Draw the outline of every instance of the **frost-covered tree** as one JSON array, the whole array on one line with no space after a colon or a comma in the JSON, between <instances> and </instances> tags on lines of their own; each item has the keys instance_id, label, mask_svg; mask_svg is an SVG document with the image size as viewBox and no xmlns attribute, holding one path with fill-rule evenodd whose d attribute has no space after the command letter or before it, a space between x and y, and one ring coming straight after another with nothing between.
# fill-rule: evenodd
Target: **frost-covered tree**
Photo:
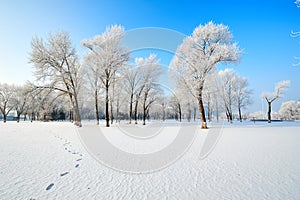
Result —
<instances>
[{"instance_id":1,"label":"frost-covered tree","mask_svg":"<svg viewBox=\"0 0 300 200\"><path fill-rule=\"evenodd\" d=\"M187 88L192 91L193 95L198 101L199 112L202 123L202 128L207 128L204 106L203 99L203 92L206 80L210 73L215 70L217 64L223 62L235 62L239 60L241 51L239 49L237 44L232 42L232 35L229 30L228 26L221 24L215 24L212 22L207 23L209 24L199 26L194 30L192 35L185 38L182 44L178 47L171 66L171 71L176 74L177 79L183 79Z\"/></svg>"},{"instance_id":2,"label":"frost-covered tree","mask_svg":"<svg viewBox=\"0 0 300 200\"><path fill-rule=\"evenodd\" d=\"M282 119L289 120L293 120L300 119L300 102L298 101L286 101L288 102L283 102L280 108L279 113Z\"/></svg>"},{"instance_id":3,"label":"frost-covered tree","mask_svg":"<svg viewBox=\"0 0 300 200\"><path fill-rule=\"evenodd\" d=\"M129 96L129 122L130 124L132 120L134 115L133 110L133 106L135 98L136 95L140 88L139 87L140 84L142 80L142 77L141 68L137 66L137 67L132 66L134 65L128 65L123 71L122 76L123 74L124 84L125 90L126 90Z\"/></svg>"},{"instance_id":4,"label":"frost-covered tree","mask_svg":"<svg viewBox=\"0 0 300 200\"><path fill-rule=\"evenodd\" d=\"M236 75L234 81L234 90L236 101L235 99L237 110L238 108L238 113L240 122L242 122L242 109L245 108L252 103L251 100L251 95L252 91L248 88L248 79L237 74Z\"/></svg>"},{"instance_id":5,"label":"frost-covered tree","mask_svg":"<svg viewBox=\"0 0 300 200\"><path fill-rule=\"evenodd\" d=\"M236 75L234 70L232 69L224 69L226 70L222 70L218 73L219 85L219 89L221 97L223 101L223 104L227 118L230 123L232 123L233 117L233 107L235 104L235 89L234 91L235 77Z\"/></svg>"},{"instance_id":6,"label":"frost-covered tree","mask_svg":"<svg viewBox=\"0 0 300 200\"><path fill-rule=\"evenodd\" d=\"M6 123L8 114L15 108L16 102L15 96L16 94L16 89L14 85L10 85L5 83L3 84L0 83L0 110L3 116L3 122Z\"/></svg>"},{"instance_id":7,"label":"frost-covered tree","mask_svg":"<svg viewBox=\"0 0 300 200\"><path fill-rule=\"evenodd\" d=\"M181 122L182 120L182 107L180 102L178 98L174 93L173 95L169 96L169 100L168 104L170 108L171 108L174 113L174 115L175 119Z\"/></svg>"},{"instance_id":8,"label":"frost-covered tree","mask_svg":"<svg viewBox=\"0 0 300 200\"><path fill-rule=\"evenodd\" d=\"M37 37L33 38L31 44L32 51L30 57L30 62L34 64L35 68L35 75L37 79L37 88L48 89L46 90L56 91L55 94L59 96L63 95L67 95L72 106L73 111L74 115L74 119L75 125L81 127L81 118L79 110L78 97L81 82L80 65L76 51L74 46L72 45L69 33L65 32L58 32L54 35L50 34L47 41L45 41L41 38Z\"/></svg>"},{"instance_id":9,"label":"frost-covered tree","mask_svg":"<svg viewBox=\"0 0 300 200\"><path fill-rule=\"evenodd\" d=\"M94 57L94 56L90 54L86 54L84 58L85 62L84 62L86 77L87 80L85 85L86 89L90 91L91 94L87 94L93 96L94 100L94 104L96 121L97 125L99 125L100 116L99 115L99 97L100 95L102 87L103 89L99 76L100 78L100 70L98 64L93 61Z\"/></svg>"},{"instance_id":10,"label":"frost-covered tree","mask_svg":"<svg viewBox=\"0 0 300 200\"><path fill-rule=\"evenodd\" d=\"M285 80L285 81L278 82L275 87L275 89L273 93L263 93L262 96L267 102L268 106L268 123L271 123L271 111L272 107L271 106L274 101L282 97L283 97L284 93L289 86L290 86L290 82L289 80Z\"/></svg>"},{"instance_id":11,"label":"frost-covered tree","mask_svg":"<svg viewBox=\"0 0 300 200\"><path fill-rule=\"evenodd\" d=\"M136 58L136 64L138 69L139 67L139 72L140 80L139 80L136 92L135 99L134 116L135 122L137 125L138 106L141 98L144 97L143 102L146 102L150 91L156 84L161 73L160 62L156 57L156 55L150 53L149 57L145 58Z\"/></svg>"},{"instance_id":12,"label":"frost-covered tree","mask_svg":"<svg viewBox=\"0 0 300 200\"><path fill-rule=\"evenodd\" d=\"M109 121L110 120L109 113L109 90L112 85L115 76L117 71L121 69L127 62L129 58L129 52L123 45L122 47L121 41L124 37L125 33L123 27L118 25L112 25L114 26L107 27L105 32L101 35L97 35L93 38L89 40L83 40L82 45L88 48L92 52L89 52L89 57L90 61L88 62L93 62L96 67L97 71L97 77L99 74L99 79L105 91L105 108L106 126L108 127L110 126Z\"/></svg>"},{"instance_id":13,"label":"frost-covered tree","mask_svg":"<svg viewBox=\"0 0 300 200\"><path fill-rule=\"evenodd\" d=\"M32 88L33 89L31 84L27 84L23 86L17 86L16 89L16 93L15 98L16 102L15 109L17 116L17 122L21 121L20 120L20 117L21 115L26 113L29 107L28 104L28 99L30 95L30 92L32 92Z\"/></svg>"}]
</instances>

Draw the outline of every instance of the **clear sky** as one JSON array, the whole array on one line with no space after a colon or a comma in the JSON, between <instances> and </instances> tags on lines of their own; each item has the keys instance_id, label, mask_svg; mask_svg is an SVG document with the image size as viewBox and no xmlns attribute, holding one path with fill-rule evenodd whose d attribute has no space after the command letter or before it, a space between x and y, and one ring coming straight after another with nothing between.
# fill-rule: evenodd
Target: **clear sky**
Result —
<instances>
[{"instance_id":1,"label":"clear sky","mask_svg":"<svg viewBox=\"0 0 300 200\"><path fill-rule=\"evenodd\" d=\"M235 40L244 51L240 64L236 66L226 66L233 68L241 75L249 78L250 88L254 90L253 97L254 103L248 111L261 110L261 101L260 94L265 91L272 91L276 82L283 80L291 80L291 88L286 92L286 97L274 104L274 110L277 111L282 101L291 100L300 100L300 68L292 65L297 62L294 58L296 56L300 57L300 38L291 38L290 32L300 30L300 9L294 4L294 0L231 0L165 1L153 0L149 1L127 0L94 1L86 0L51 0L46 1L30 0L11 0L1 1L0 14L0 82L21 84L34 79L32 74L33 66L28 61L30 50L30 43L33 36L47 37L48 33L63 30L70 32L73 42L80 54L84 49L80 44L81 39L90 38L97 34L101 34L105 29L107 25L116 24L123 25L126 30L147 27L160 27L175 30L189 36L197 25L212 21L216 23L222 23L229 26ZM219 66L220 70L225 66Z\"/></svg>"}]
</instances>

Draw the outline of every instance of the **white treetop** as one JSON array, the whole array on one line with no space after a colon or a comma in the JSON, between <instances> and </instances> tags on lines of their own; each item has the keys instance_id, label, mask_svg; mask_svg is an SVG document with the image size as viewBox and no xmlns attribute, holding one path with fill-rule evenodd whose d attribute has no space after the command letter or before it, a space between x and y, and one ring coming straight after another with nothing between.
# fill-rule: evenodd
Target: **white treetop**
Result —
<instances>
[{"instance_id":1,"label":"white treetop","mask_svg":"<svg viewBox=\"0 0 300 200\"><path fill-rule=\"evenodd\" d=\"M182 44L178 48L171 65L171 72L174 73L176 78L185 84L187 88L193 92L193 96L197 98L199 107L200 115L202 122L202 128L207 128L202 98L205 81L210 73L215 69L217 64L221 62L235 62L239 60L241 52L236 43L232 42L232 35L229 31L229 27L222 24L217 25L210 21L208 24L198 26L194 31L192 35L185 38Z\"/></svg>"},{"instance_id":2,"label":"white treetop","mask_svg":"<svg viewBox=\"0 0 300 200\"><path fill-rule=\"evenodd\" d=\"M73 108L75 125L81 126L81 119L79 111L78 98L79 91L81 83L80 65L76 51L71 42L70 38L69 33L65 32L58 32L54 35L50 34L48 39L49 40L45 42L42 38L34 37L31 43L32 50L30 60L30 62L34 64L35 68L35 75L39 84L37 88L50 90L60 92L56 96L64 95L68 96Z\"/></svg>"},{"instance_id":3,"label":"white treetop","mask_svg":"<svg viewBox=\"0 0 300 200\"><path fill-rule=\"evenodd\" d=\"M288 89L290 85L290 81L289 80L285 80L285 81L278 82L276 85L273 93L263 93L262 96L264 98L269 102L272 102L279 98L282 98L286 89Z\"/></svg>"},{"instance_id":4,"label":"white treetop","mask_svg":"<svg viewBox=\"0 0 300 200\"><path fill-rule=\"evenodd\" d=\"M85 57L86 62L94 63L94 75L98 77L102 84L101 84L105 90L105 104L106 126L109 127L109 90L113 82L114 82L117 71L121 69L127 62L129 58L129 51L125 47L121 45L121 41L125 34L124 27L117 25L113 25L106 28L106 31L102 35L97 35L93 38L89 40L83 40L81 44L91 50ZM98 78L94 77L95 82Z\"/></svg>"}]
</instances>

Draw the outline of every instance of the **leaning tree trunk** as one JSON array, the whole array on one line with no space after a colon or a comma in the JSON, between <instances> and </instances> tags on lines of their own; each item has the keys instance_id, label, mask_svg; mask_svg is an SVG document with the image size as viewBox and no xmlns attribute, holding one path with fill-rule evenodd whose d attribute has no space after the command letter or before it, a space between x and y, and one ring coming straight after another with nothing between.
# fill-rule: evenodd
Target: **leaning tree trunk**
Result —
<instances>
[{"instance_id":1,"label":"leaning tree trunk","mask_svg":"<svg viewBox=\"0 0 300 200\"><path fill-rule=\"evenodd\" d=\"M269 101L268 102L268 123L271 123L271 103L273 102Z\"/></svg>"},{"instance_id":2,"label":"leaning tree trunk","mask_svg":"<svg viewBox=\"0 0 300 200\"><path fill-rule=\"evenodd\" d=\"M134 115L135 124L139 123L137 121L137 116L138 106L139 98L136 98L135 106Z\"/></svg>"},{"instance_id":3,"label":"leaning tree trunk","mask_svg":"<svg viewBox=\"0 0 300 200\"><path fill-rule=\"evenodd\" d=\"M241 107L239 105L238 110L239 114L239 118L240 122L242 122L242 118Z\"/></svg>"}]
</instances>

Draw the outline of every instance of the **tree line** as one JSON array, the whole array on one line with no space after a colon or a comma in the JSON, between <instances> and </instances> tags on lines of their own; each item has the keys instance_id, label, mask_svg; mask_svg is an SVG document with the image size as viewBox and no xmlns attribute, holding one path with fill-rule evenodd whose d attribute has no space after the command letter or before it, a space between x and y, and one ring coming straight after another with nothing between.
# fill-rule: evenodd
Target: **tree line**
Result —
<instances>
[{"instance_id":1,"label":"tree line","mask_svg":"<svg viewBox=\"0 0 300 200\"><path fill-rule=\"evenodd\" d=\"M159 58L154 53L144 58L135 58L134 62L130 62L130 51L121 42L125 35L124 27L117 25L113 25L106 28L105 32L90 39L84 39L81 43L87 50L81 61L71 40L68 32L58 32L54 34L49 34L48 38L34 37L31 42L31 50L29 62L34 65L36 81L26 83L23 87L5 84L0 84L0 110L5 120L9 112L16 111L19 120L21 115L30 115L32 119L42 119L54 110L58 116L60 112L74 121L74 125L81 126L81 118L95 118L98 125L100 119L105 118L106 126L123 119L127 119L131 123L137 123L140 118L144 125L149 118L160 119L174 118L180 121L183 117L190 121L200 116L203 128L207 128L207 119L212 120L213 116L218 119L221 112L225 112L228 121L232 122L234 112L238 112L238 119L242 120L242 109L246 108L251 102L251 91L248 87L248 80L240 75L232 69L217 70L217 64L222 63L238 63L242 52L236 43L232 41L233 37L227 26L210 22L204 25L199 25L190 36L186 37L175 53L168 72L172 78L174 88L172 92L167 93L158 82L162 71Z\"/></svg>"}]
</instances>

